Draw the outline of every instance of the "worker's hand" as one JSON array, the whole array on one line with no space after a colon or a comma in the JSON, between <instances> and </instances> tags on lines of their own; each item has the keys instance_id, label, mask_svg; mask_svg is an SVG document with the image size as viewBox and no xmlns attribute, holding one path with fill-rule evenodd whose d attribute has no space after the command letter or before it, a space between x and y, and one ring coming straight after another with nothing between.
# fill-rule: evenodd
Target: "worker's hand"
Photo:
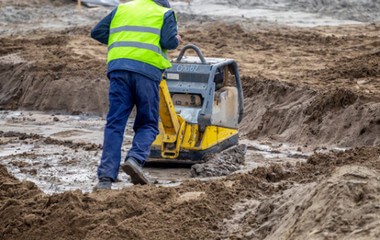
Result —
<instances>
[{"instance_id":1,"label":"worker's hand","mask_svg":"<svg viewBox=\"0 0 380 240\"><path fill-rule=\"evenodd\" d=\"M178 33L177 36L176 36L178 40L179 43L182 42L182 39L180 35Z\"/></svg>"}]
</instances>

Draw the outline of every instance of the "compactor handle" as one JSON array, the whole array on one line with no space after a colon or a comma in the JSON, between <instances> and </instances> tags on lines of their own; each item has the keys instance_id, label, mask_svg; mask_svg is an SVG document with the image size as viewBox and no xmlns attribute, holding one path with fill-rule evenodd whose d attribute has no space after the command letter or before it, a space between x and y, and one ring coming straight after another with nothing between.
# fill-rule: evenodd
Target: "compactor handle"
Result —
<instances>
[{"instance_id":1,"label":"compactor handle","mask_svg":"<svg viewBox=\"0 0 380 240\"><path fill-rule=\"evenodd\" d=\"M201 51L196 45L192 44L187 44L189 45L184 46L181 50L179 55L176 60L176 62L180 62L182 59L185 53L188 49L190 49L194 50L197 54L199 58L200 59L202 64L206 64L207 63L205 58Z\"/></svg>"}]
</instances>

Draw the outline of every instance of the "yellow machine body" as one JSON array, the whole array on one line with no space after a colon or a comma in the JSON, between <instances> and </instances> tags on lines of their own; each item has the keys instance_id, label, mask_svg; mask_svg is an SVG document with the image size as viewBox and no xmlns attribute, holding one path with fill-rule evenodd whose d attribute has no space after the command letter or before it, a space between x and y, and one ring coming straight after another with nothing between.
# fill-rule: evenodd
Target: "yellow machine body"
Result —
<instances>
[{"instance_id":1,"label":"yellow machine body","mask_svg":"<svg viewBox=\"0 0 380 240\"><path fill-rule=\"evenodd\" d=\"M232 60L224 59L208 59L204 58L199 49L193 45L188 45L183 48L176 62L173 62L173 68L167 71L167 80L163 79L160 84L159 93L160 97L159 114L160 118L159 127L159 133L156 138L151 147L151 152L148 161L167 160L180 160L201 161L204 155L208 153L216 153L238 144L238 132L237 125L241 120L243 113L243 102L242 89L236 63ZM197 52L200 61L188 60L182 59L184 51L189 48ZM181 108L186 110L190 109L186 116L181 115ZM232 79L236 79L231 86Z\"/></svg>"},{"instance_id":2,"label":"yellow machine body","mask_svg":"<svg viewBox=\"0 0 380 240\"><path fill-rule=\"evenodd\" d=\"M198 156L200 158L210 149L214 148L234 137L238 137L238 131L237 129L214 126L207 126L203 132L200 131L198 124L194 124L188 123L180 116L176 112L165 80L162 80L160 84L160 112L159 133L152 145L152 150L159 150L161 153L160 159L178 159L181 152L188 153L182 159L193 160Z\"/></svg>"}]
</instances>

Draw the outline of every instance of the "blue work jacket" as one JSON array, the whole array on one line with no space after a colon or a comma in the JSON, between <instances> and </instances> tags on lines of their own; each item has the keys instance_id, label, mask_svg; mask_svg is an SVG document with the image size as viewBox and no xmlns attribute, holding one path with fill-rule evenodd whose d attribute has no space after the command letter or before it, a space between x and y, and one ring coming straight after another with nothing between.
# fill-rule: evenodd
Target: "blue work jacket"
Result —
<instances>
[{"instance_id":1,"label":"blue work jacket","mask_svg":"<svg viewBox=\"0 0 380 240\"><path fill-rule=\"evenodd\" d=\"M151 79L156 81L160 81L162 77L162 70L157 68L152 65L142 62L134 60L128 59L118 59L112 61L108 63L107 70L107 74L109 77L109 73L116 70L123 70L135 72L146 76ZM164 17L164 22L161 31L161 36L160 43L162 48L169 50L176 49L179 43L177 38L178 30L176 18L173 11L171 10L166 13ZM109 33L110 29L110 25L115 14L117 9L115 9L104 18L92 29L91 33L91 37L99 42L104 44L108 44ZM166 7L170 7L169 3L165 0L155 0L156 3L162 6Z\"/></svg>"}]
</instances>

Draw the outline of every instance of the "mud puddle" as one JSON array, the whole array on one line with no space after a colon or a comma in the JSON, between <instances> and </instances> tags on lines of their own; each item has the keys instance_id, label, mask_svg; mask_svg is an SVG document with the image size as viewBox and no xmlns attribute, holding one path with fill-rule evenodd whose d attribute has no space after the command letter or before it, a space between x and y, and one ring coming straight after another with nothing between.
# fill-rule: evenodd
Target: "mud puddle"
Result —
<instances>
[{"instance_id":1,"label":"mud puddle","mask_svg":"<svg viewBox=\"0 0 380 240\"><path fill-rule=\"evenodd\" d=\"M85 192L91 192L97 181L96 172L98 163L102 152L101 145L103 138L103 129L105 121L99 117L48 114L40 112L28 111L1 111L0 116L1 133L0 142L0 162L6 166L10 173L20 180L28 180L33 182L46 193L50 194L79 189ZM305 160L312 152L302 152L299 146L294 146L284 143L277 143L266 141L255 141L244 139L240 142L247 145L246 161L239 172L247 172L260 166L265 166L272 163L294 163ZM149 177L160 186L175 186L186 180L191 179L189 167L172 168L162 167L146 167L145 170ZM129 121L125 136L125 140L123 144L122 156L123 160L132 140L131 127L133 121ZM113 189L119 189L133 185L124 173L120 172L117 182L113 185ZM216 177L201 178L207 181Z\"/></svg>"}]
</instances>

